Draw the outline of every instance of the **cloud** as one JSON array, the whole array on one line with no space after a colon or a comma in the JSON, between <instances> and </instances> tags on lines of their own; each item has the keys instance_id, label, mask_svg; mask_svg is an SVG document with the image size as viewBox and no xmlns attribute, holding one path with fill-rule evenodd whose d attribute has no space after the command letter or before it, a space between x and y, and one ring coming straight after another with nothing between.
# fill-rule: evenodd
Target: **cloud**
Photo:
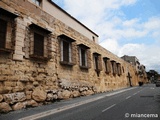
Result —
<instances>
[{"instance_id":1,"label":"cloud","mask_svg":"<svg viewBox=\"0 0 160 120\"><path fill-rule=\"evenodd\" d=\"M160 53L160 48L159 46L154 44L154 45L137 44L133 44L131 43L125 44L121 46L119 44L117 40L113 39L108 39L100 43L100 45L113 53L119 56L120 57L124 55L136 56L139 59L140 63L146 66L146 70L149 71L151 69L153 69L159 72L160 66L160 64L156 64L159 63L160 63L160 57L159 59Z\"/></svg>"},{"instance_id":2,"label":"cloud","mask_svg":"<svg viewBox=\"0 0 160 120\"><path fill-rule=\"evenodd\" d=\"M151 37L156 41L159 43L160 43L160 17L151 17L147 22L142 25L144 25L144 29L148 30L149 33L148 33L150 37Z\"/></svg>"},{"instance_id":3,"label":"cloud","mask_svg":"<svg viewBox=\"0 0 160 120\"><path fill-rule=\"evenodd\" d=\"M131 28L129 27L134 27L134 25L137 25L139 21L139 19L138 18L134 18L134 19L124 21L122 25L124 25L122 26L129 28L127 27Z\"/></svg>"},{"instance_id":4,"label":"cloud","mask_svg":"<svg viewBox=\"0 0 160 120\"><path fill-rule=\"evenodd\" d=\"M160 72L160 68L155 67L160 64L160 47L157 45L160 44L160 17L158 16L150 16L150 18L143 20L144 19L139 17L128 19L127 20L127 15L123 12L121 8L125 6L126 7L135 6L133 5L140 4L135 0L82 0L61 0L63 1L64 9L70 14L99 35L99 37L100 45L112 52L120 57L126 54L126 55L137 56L141 63L146 65L148 71L150 69L154 69L154 68Z\"/></svg>"},{"instance_id":5,"label":"cloud","mask_svg":"<svg viewBox=\"0 0 160 120\"><path fill-rule=\"evenodd\" d=\"M127 6L135 3L137 1L135 0L114 0L108 1L104 0L98 1L100 0L64 0L65 7L64 5L64 7L67 12L68 12L83 23L93 30L94 30L96 25L107 19L108 19L114 15L115 14L114 11L119 9L120 9L121 6ZM121 14L121 12L118 13ZM119 11L115 11L117 12Z\"/></svg>"},{"instance_id":6,"label":"cloud","mask_svg":"<svg viewBox=\"0 0 160 120\"><path fill-rule=\"evenodd\" d=\"M120 56L126 55L137 56L138 58L137 53L140 54L138 55L142 54L144 49L145 49L144 45L140 44L142 45L138 44L133 44L129 43L124 45L120 48L120 50L118 54Z\"/></svg>"},{"instance_id":7,"label":"cloud","mask_svg":"<svg viewBox=\"0 0 160 120\"><path fill-rule=\"evenodd\" d=\"M147 67L147 70L151 69L155 69L155 70L159 71L159 67L157 66L160 66L160 65L157 65L157 63L160 63L160 60L158 56L160 56L160 47L157 45L148 45L150 46L143 44L126 44L122 46L119 51L118 56L129 55L136 56L140 61L142 63Z\"/></svg>"},{"instance_id":8,"label":"cloud","mask_svg":"<svg viewBox=\"0 0 160 120\"><path fill-rule=\"evenodd\" d=\"M119 46L118 42L116 41L118 40L112 39L108 39L103 42L99 44L101 45L101 46L108 49L109 50L113 53L117 55L119 52L118 52L120 47Z\"/></svg>"},{"instance_id":9,"label":"cloud","mask_svg":"<svg viewBox=\"0 0 160 120\"><path fill-rule=\"evenodd\" d=\"M160 18L158 17L153 17L149 18L149 20L145 23L144 24L144 28L149 30L153 30L157 29L160 30Z\"/></svg>"}]
</instances>

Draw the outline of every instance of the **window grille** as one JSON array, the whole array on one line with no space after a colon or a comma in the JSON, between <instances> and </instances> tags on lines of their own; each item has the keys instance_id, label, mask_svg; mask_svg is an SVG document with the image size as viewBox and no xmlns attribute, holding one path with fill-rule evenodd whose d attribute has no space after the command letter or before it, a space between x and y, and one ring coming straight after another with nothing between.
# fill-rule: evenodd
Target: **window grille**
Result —
<instances>
[{"instance_id":1,"label":"window grille","mask_svg":"<svg viewBox=\"0 0 160 120\"><path fill-rule=\"evenodd\" d=\"M80 66L85 67L87 67L87 50L82 48L79 48L79 52L80 62Z\"/></svg>"},{"instance_id":2,"label":"window grille","mask_svg":"<svg viewBox=\"0 0 160 120\"><path fill-rule=\"evenodd\" d=\"M90 68L90 61L91 61L90 57L90 53L89 49L91 49L89 47L83 44L79 44L78 47L79 45L79 62L80 68L82 68L86 69Z\"/></svg>"},{"instance_id":3,"label":"window grille","mask_svg":"<svg viewBox=\"0 0 160 120\"><path fill-rule=\"evenodd\" d=\"M106 73L110 73L111 72L110 63L110 59L106 57L103 58L104 62L105 68Z\"/></svg>"},{"instance_id":4,"label":"window grille","mask_svg":"<svg viewBox=\"0 0 160 120\"><path fill-rule=\"evenodd\" d=\"M102 70L102 66L101 55L98 53L93 53L94 61L94 66L96 71L101 71Z\"/></svg>"},{"instance_id":5,"label":"window grille","mask_svg":"<svg viewBox=\"0 0 160 120\"><path fill-rule=\"evenodd\" d=\"M121 65L120 63L117 63L117 74L120 76L122 74Z\"/></svg>"},{"instance_id":6,"label":"window grille","mask_svg":"<svg viewBox=\"0 0 160 120\"><path fill-rule=\"evenodd\" d=\"M111 61L112 65L112 68L113 72L112 70L114 76L115 75L117 74L117 65L115 61Z\"/></svg>"},{"instance_id":7,"label":"window grille","mask_svg":"<svg viewBox=\"0 0 160 120\"><path fill-rule=\"evenodd\" d=\"M41 34L34 33L34 55L40 56L44 56L44 36L40 35Z\"/></svg>"},{"instance_id":8,"label":"window grille","mask_svg":"<svg viewBox=\"0 0 160 120\"><path fill-rule=\"evenodd\" d=\"M63 46L62 46L63 48L62 52L63 50L63 60L61 61L67 62L71 62L71 48L69 47L71 47L69 42L63 41L62 40L63 44Z\"/></svg>"},{"instance_id":9,"label":"window grille","mask_svg":"<svg viewBox=\"0 0 160 120\"><path fill-rule=\"evenodd\" d=\"M61 56L60 63L63 65L72 66L76 64L76 45L75 40L67 36L67 35L62 34L58 36L59 41L60 40L59 44L60 42L60 50Z\"/></svg>"},{"instance_id":10,"label":"window grille","mask_svg":"<svg viewBox=\"0 0 160 120\"><path fill-rule=\"evenodd\" d=\"M49 54L49 48L48 48L49 46L48 45L50 38L49 38L51 33L52 32L44 28L33 23L30 26L29 24L30 29L30 33L31 37L30 35L31 42L30 53L30 57L34 59L37 59L46 61L50 59Z\"/></svg>"},{"instance_id":11,"label":"window grille","mask_svg":"<svg viewBox=\"0 0 160 120\"><path fill-rule=\"evenodd\" d=\"M95 70L98 70L99 66L98 68L98 56L96 55L94 56L95 66Z\"/></svg>"},{"instance_id":12,"label":"window grille","mask_svg":"<svg viewBox=\"0 0 160 120\"><path fill-rule=\"evenodd\" d=\"M8 11L2 8L0 8L0 52L9 53L13 52L13 47L12 49L13 43L13 39L15 39L13 35L15 31L15 27L13 26L15 22L14 19L18 17L18 15L10 12L11 11Z\"/></svg>"},{"instance_id":13,"label":"window grille","mask_svg":"<svg viewBox=\"0 0 160 120\"><path fill-rule=\"evenodd\" d=\"M81 50L81 66L87 66L87 65L86 62L87 64L86 57L86 50L82 49Z\"/></svg>"},{"instance_id":14,"label":"window grille","mask_svg":"<svg viewBox=\"0 0 160 120\"><path fill-rule=\"evenodd\" d=\"M7 22L1 19L0 20L0 48L5 48L6 38Z\"/></svg>"},{"instance_id":15,"label":"window grille","mask_svg":"<svg viewBox=\"0 0 160 120\"><path fill-rule=\"evenodd\" d=\"M98 78L100 74L101 69L102 71L102 66L101 55L97 53L93 53L94 64L95 70L97 73Z\"/></svg>"}]
</instances>

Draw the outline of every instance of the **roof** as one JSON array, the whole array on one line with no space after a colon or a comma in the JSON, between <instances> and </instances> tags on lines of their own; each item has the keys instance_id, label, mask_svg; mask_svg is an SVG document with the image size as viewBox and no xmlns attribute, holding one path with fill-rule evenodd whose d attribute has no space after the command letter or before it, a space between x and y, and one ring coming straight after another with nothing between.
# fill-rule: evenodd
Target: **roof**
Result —
<instances>
[{"instance_id":1,"label":"roof","mask_svg":"<svg viewBox=\"0 0 160 120\"><path fill-rule=\"evenodd\" d=\"M98 37L99 37L96 33L91 30L79 21L68 13L56 4L51 0L48 0L49 2L61 11L74 20L85 28Z\"/></svg>"}]
</instances>

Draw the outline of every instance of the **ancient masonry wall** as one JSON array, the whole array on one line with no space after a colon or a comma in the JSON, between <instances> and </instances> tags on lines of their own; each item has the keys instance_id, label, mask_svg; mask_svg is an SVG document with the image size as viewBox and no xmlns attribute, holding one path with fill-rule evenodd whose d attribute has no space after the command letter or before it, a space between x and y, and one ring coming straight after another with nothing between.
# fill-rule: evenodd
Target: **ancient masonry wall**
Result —
<instances>
[{"instance_id":1,"label":"ancient masonry wall","mask_svg":"<svg viewBox=\"0 0 160 120\"><path fill-rule=\"evenodd\" d=\"M131 84L134 86L138 84L138 78L135 73L135 67L127 63L115 55L100 46L87 38L73 29L67 26L63 23L45 12L39 7L32 4L27 0L23 0L20 2L17 0L0 0L0 7L5 10L11 13L13 13L18 16L11 21L13 22L8 22L6 46L5 50L0 49L0 112L8 112L12 110L17 110L28 107L37 106L43 104L47 104L55 101L55 100L72 98L82 96L94 94L100 92L104 92L118 89L128 87L130 86L128 74L129 73L131 77ZM47 42L45 43L44 52L45 53L44 58L37 58L31 57L33 50L33 35L30 25L33 24L42 28L46 29L52 33L45 38ZM74 65L70 66L67 66L60 63L61 59L60 48L60 41L58 36L62 34L74 39L72 56ZM89 47L88 59L89 67L86 69L80 68L80 63L79 58L78 47L79 43ZM99 60L101 66L98 72L96 72L94 66L93 53L97 53L101 56ZM109 58L109 62L110 70L106 72L104 63L103 58ZM119 72L113 70L113 66L111 65L111 61L119 64ZM5 14L0 17L2 20Z\"/></svg>"}]
</instances>

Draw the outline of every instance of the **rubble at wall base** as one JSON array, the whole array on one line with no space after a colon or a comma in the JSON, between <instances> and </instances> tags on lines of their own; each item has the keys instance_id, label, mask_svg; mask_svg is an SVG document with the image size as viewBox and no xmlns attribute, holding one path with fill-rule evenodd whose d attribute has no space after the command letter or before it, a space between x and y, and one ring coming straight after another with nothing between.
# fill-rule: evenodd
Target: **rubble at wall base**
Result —
<instances>
[{"instance_id":1,"label":"rubble at wall base","mask_svg":"<svg viewBox=\"0 0 160 120\"><path fill-rule=\"evenodd\" d=\"M18 110L23 109L29 107L35 107L44 104L50 103L61 100L66 99L78 97L83 96L91 95L96 93L94 86L88 86L89 83L85 82L82 82L74 81L74 84L71 80L70 82L66 80L62 79L64 80L59 80L59 84L60 88L59 89L55 89L45 90L44 87L40 86L35 87L33 90L28 90L24 92L20 92L4 94L0 96L1 100L0 107L0 112L8 112L14 110Z\"/></svg>"}]
</instances>

